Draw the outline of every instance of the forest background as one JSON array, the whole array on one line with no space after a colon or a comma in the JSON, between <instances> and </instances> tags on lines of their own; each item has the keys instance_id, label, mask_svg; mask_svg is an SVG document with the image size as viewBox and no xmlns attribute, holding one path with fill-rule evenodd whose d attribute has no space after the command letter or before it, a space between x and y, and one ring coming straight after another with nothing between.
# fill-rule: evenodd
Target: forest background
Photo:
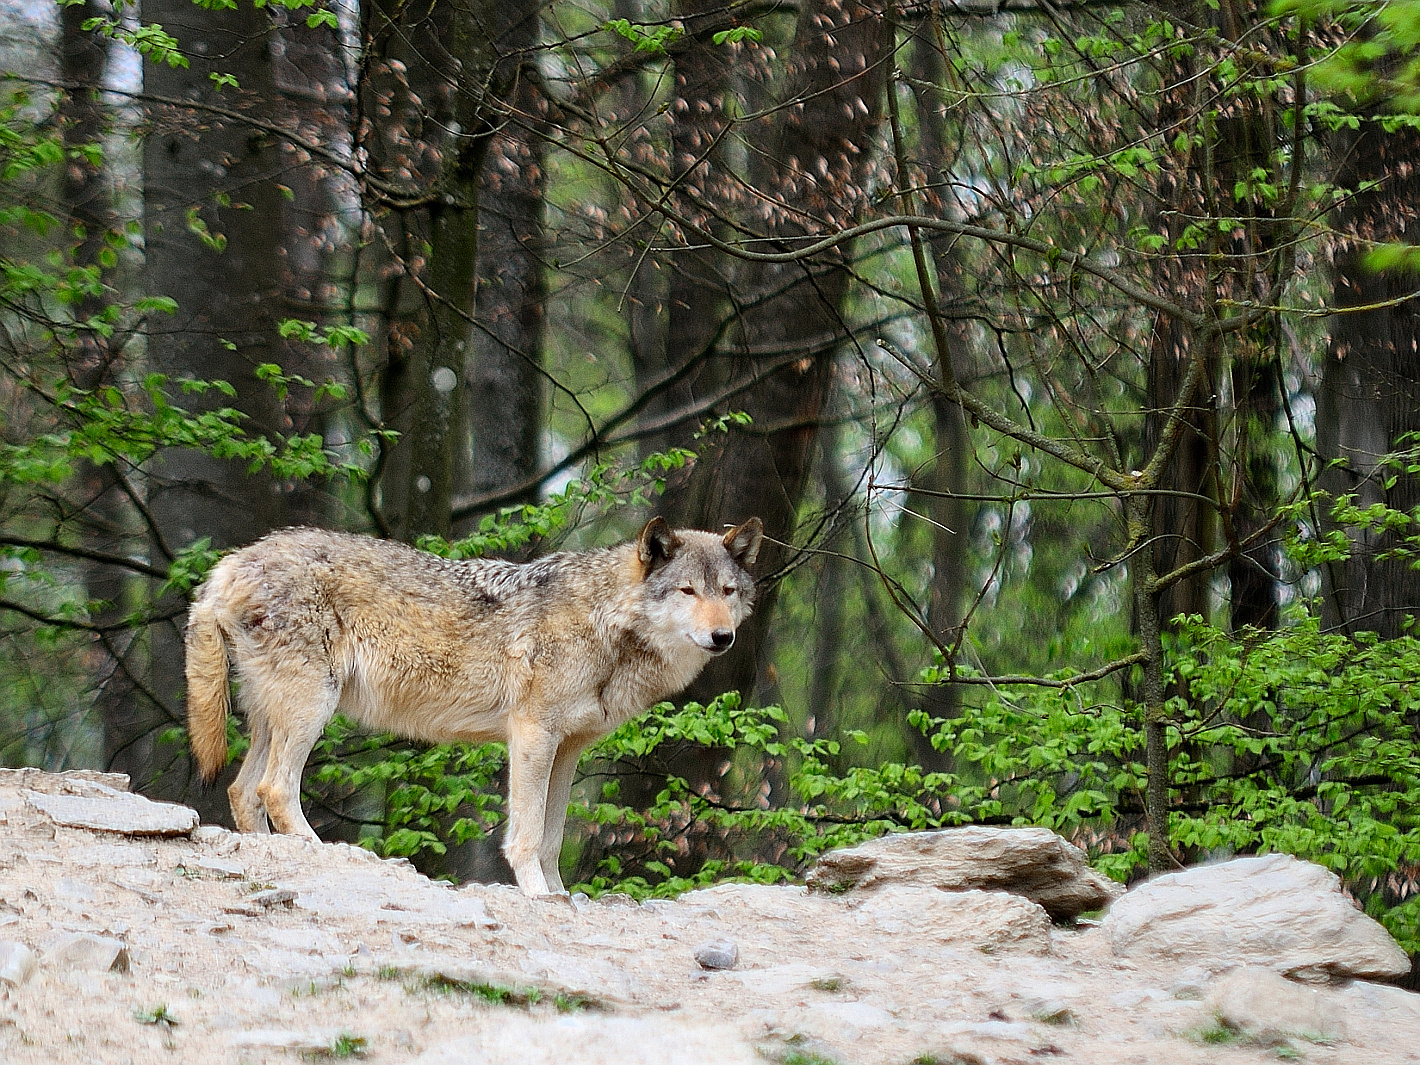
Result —
<instances>
[{"instance_id":1,"label":"forest background","mask_svg":"<svg viewBox=\"0 0 1420 1065\"><path fill-rule=\"evenodd\" d=\"M453 557L526 557L626 538L651 514L712 530L757 514L767 525L756 615L683 700L622 728L583 760L563 863L583 890L665 895L726 876L791 879L821 850L900 828L1042 823L1073 839L1118 880L1228 854L1281 850L1327 864L1412 953L1420 950L1420 723L1417 544L1420 497L1420 260L1409 246L1420 201L1420 2L1021 0L881 4L844 0L426 0L142 0L9 3L0 66L0 738L8 764L119 769L145 794L197 804L205 820L226 821L225 784L201 790L185 751L181 639L187 599L221 552L299 522L401 539ZM502 747L423 747L335 722L308 766L306 801L317 830L454 878L500 879Z\"/></svg>"}]
</instances>

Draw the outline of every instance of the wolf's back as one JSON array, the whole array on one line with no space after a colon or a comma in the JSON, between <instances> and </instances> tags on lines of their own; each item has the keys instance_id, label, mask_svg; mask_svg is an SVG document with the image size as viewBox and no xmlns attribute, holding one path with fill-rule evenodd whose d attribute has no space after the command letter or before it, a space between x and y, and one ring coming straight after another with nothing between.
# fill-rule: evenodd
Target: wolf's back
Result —
<instances>
[{"instance_id":1,"label":"wolf's back","mask_svg":"<svg viewBox=\"0 0 1420 1065\"><path fill-rule=\"evenodd\" d=\"M227 763L226 723L230 707L227 645L217 619L216 595L210 582L189 612L185 641L188 730L192 752L203 781L210 783Z\"/></svg>"}]
</instances>

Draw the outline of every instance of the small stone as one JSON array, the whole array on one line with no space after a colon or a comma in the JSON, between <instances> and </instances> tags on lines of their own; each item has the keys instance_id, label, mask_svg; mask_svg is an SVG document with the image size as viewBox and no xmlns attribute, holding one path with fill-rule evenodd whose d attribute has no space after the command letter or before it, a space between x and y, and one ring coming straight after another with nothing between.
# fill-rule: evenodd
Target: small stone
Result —
<instances>
[{"instance_id":1,"label":"small stone","mask_svg":"<svg viewBox=\"0 0 1420 1065\"><path fill-rule=\"evenodd\" d=\"M250 896L248 901L254 905L269 909L279 905L291 906L298 895L295 891L285 888L276 887L256 892Z\"/></svg>"},{"instance_id":2,"label":"small stone","mask_svg":"<svg viewBox=\"0 0 1420 1065\"><path fill-rule=\"evenodd\" d=\"M241 916L255 917L263 915L278 906L292 907L297 895L294 890L276 887L257 891L236 905L223 907L223 913Z\"/></svg>"},{"instance_id":3,"label":"small stone","mask_svg":"<svg viewBox=\"0 0 1420 1065\"><path fill-rule=\"evenodd\" d=\"M129 968L129 957L126 945L119 939L85 933L79 933L64 937L45 953L44 960L45 966L59 971L108 972L127 972Z\"/></svg>"},{"instance_id":4,"label":"small stone","mask_svg":"<svg viewBox=\"0 0 1420 1065\"><path fill-rule=\"evenodd\" d=\"M703 942L694 949L694 958L702 968L708 970L729 970L735 967L739 959L738 945L732 940L725 939Z\"/></svg>"},{"instance_id":5,"label":"small stone","mask_svg":"<svg viewBox=\"0 0 1420 1065\"><path fill-rule=\"evenodd\" d=\"M597 901L600 905L608 906L629 907L634 908L639 905L635 898L628 894L620 892L611 892L601 896Z\"/></svg>"},{"instance_id":6,"label":"small stone","mask_svg":"<svg viewBox=\"0 0 1420 1065\"><path fill-rule=\"evenodd\" d=\"M253 1029L233 1034L228 1041L229 1046L236 1048L293 1050L308 1053L329 1052L341 1033L337 1030L298 1031L277 1029Z\"/></svg>"},{"instance_id":7,"label":"small stone","mask_svg":"<svg viewBox=\"0 0 1420 1065\"><path fill-rule=\"evenodd\" d=\"M77 902L88 902L95 901L97 896L93 886L85 882L66 877L60 877L54 885L54 893L56 898Z\"/></svg>"},{"instance_id":8,"label":"small stone","mask_svg":"<svg viewBox=\"0 0 1420 1065\"><path fill-rule=\"evenodd\" d=\"M12 941L0 941L0 980L11 986L18 986L26 981L34 971L38 960L36 954L23 943Z\"/></svg>"}]
</instances>

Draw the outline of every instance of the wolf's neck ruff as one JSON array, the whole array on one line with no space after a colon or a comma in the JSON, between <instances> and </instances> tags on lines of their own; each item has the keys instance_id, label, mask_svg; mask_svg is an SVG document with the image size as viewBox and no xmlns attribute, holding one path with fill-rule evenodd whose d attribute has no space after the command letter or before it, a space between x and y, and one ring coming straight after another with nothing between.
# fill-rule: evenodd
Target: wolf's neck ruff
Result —
<instances>
[{"instance_id":1,"label":"wolf's neck ruff","mask_svg":"<svg viewBox=\"0 0 1420 1065\"><path fill-rule=\"evenodd\" d=\"M225 558L215 568L190 612L187 638L188 714L194 754L205 779L213 779L225 763L230 663L235 667L253 743L229 794L235 821L243 831L288 831L315 837L298 803L305 758L329 719L339 711L374 729L434 742L502 740L510 747L510 820L505 848L521 887L532 895L562 888L557 862L572 776L581 752L600 735L688 684L712 656L727 650L754 601L753 566L763 534L756 518L724 535L672 528L654 518L633 542L607 549L551 555L523 565L497 560L450 561L395 543L313 529L283 530Z\"/></svg>"}]
</instances>

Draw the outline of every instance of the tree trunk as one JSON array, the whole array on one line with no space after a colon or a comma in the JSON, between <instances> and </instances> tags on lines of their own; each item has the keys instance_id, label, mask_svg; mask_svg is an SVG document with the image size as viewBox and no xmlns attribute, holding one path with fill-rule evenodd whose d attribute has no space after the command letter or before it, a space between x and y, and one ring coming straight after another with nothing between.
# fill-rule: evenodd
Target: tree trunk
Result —
<instances>
[{"instance_id":1,"label":"tree trunk","mask_svg":"<svg viewBox=\"0 0 1420 1065\"><path fill-rule=\"evenodd\" d=\"M965 412L939 391L932 396L935 462L923 485L933 492L925 501L931 523L932 567L927 619L937 640L951 649L966 637L961 631L969 554L971 514L961 495L966 491L971 440ZM920 162L926 173L925 212L942 218L964 213L940 191L949 186L949 175L956 161L948 139L947 118L940 104L940 89L948 77L948 67L935 35L924 25L913 42L912 61L918 120ZM952 367L937 366L937 378L944 387L950 380L970 382L973 340L969 320L949 312L967 300L966 272L957 243L938 236L929 242L936 276L939 311L944 317ZM960 703L960 690L950 684L928 691L928 710L936 717L956 716Z\"/></svg>"},{"instance_id":2,"label":"tree trunk","mask_svg":"<svg viewBox=\"0 0 1420 1065\"><path fill-rule=\"evenodd\" d=\"M1318 482L1333 498L1352 493L1361 507L1379 502L1408 513L1420 503L1420 477L1382 464L1383 456L1402 445L1402 436L1420 430L1420 300L1408 299L1396 304L1334 316L1317 409L1317 449L1324 466ZM1365 241L1415 243L1416 211L1420 196L1420 133L1403 128L1387 134L1377 122L1366 122L1358 133L1336 136L1333 149L1339 161L1338 185L1354 190L1337 213L1336 228L1354 238L1336 254L1333 265L1334 305L1343 308L1379 304L1403 298L1415 288L1412 274L1377 274L1364 266ZM1394 534L1348 528L1352 557L1327 571L1323 622L1348 631L1372 631L1389 638L1402 634L1405 618L1420 612L1420 573L1403 559L1382 560L1376 556L1398 545Z\"/></svg>"},{"instance_id":3,"label":"tree trunk","mask_svg":"<svg viewBox=\"0 0 1420 1065\"><path fill-rule=\"evenodd\" d=\"M372 173L400 192L375 205L375 219L391 257L385 314L389 324L380 391L384 426L401 434L381 461L379 495L384 527L395 537L410 541L425 533L450 535L455 474L468 441L462 409L470 370L478 268L480 181L501 103L522 84L520 60L498 65L499 43L535 27L534 5L454 4L413 9L389 0L378 0L364 9L365 73L360 91L363 115L356 140L369 154ZM484 366L505 387L525 387L524 368L505 374ZM510 214L513 240L530 235L513 217L528 221L526 204ZM476 413L493 409L481 398L469 415L489 439L488 419ZM528 426L513 428L511 457L527 445ZM519 283L532 286L526 295L536 296L536 272L527 267Z\"/></svg>"},{"instance_id":4,"label":"tree trunk","mask_svg":"<svg viewBox=\"0 0 1420 1065\"><path fill-rule=\"evenodd\" d=\"M183 398L190 408L237 407L248 416L248 433L273 436L308 430L310 403L294 389L287 403L253 372L258 365L271 362L307 376L323 377L324 364L306 360L278 335L278 322L309 297L310 280L272 266L291 259L291 220L281 186L304 161L290 146L243 123L176 108L154 108L144 148L145 291L174 298L179 306L175 319L154 321L148 333L151 367L176 379L228 380L237 391L234 399L214 393ZM294 43L305 44L309 54L336 54L330 31L274 26L268 12L249 7L207 12L184 0L145 0L143 17L178 37L192 62L188 69L153 64L144 70L148 93L214 104L294 127L300 121L319 123L323 135L343 124L329 112L283 94L276 69ZM153 558L159 563L204 536L217 548L244 544L277 527L321 513L320 487L304 480L280 480L197 450L169 449L154 459L147 487ZM131 773L136 785L164 795L186 794L190 777L182 750L156 742L155 731L182 721L182 603L171 597L159 607L171 616L151 630L151 698L135 701L128 719L111 724L106 746L110 767ZM209 792L202 802L203 818L228 816L219 792ZM318 81L307 87L338 111L341 89ZM220 91L208 77L210 72L235 74L242 88Z\"/></svg>"},{"instance_id":5,"label":"tree trunk","mask_svg":"<svg viewBox=\"0 0 1420 1065\"><path fill-rule=\"evenodd\" d=\"M543 222L546 143L534 127L546 115L547 102L532 81L512 68L499 79L514 84L509 102L516 115L493 136L481 173L479 195L480 245L476 305L477 326L472 332L472 357L466 366L465 411L469 461L460 461L461 491L477 497L527 482L537 471L543 416L543 375L541 369L545 334L547 287L544 272ZM498 43L499 54L514 53L509 66L522 62L521 52L537 43L540 25L535 11L512 27ZM460 519L459 529L472 530L478 513ZM536 499L536 490L531 488L521 499Z\"/></svg>"},{"instance_id":6,"label":"tree trunk","mask_svg":"<svg viewBox=\"0 0 1420 1065\"><path fill-rule=\"evenodd\" d=\"M759 560L759 573L772 575L785 561L806 484L835 349L844 341L841 313L849 279L838 258L811 265L750 265L735 286L747 295L727 362L730 380L764 374L764 380L728 406L746 411L754 422L713 440L684 489L665 504L675 523L715 530L757 514L765 523L766 541ZM818 230L804 221L816 218L829 228L848 224L863 200L873 138L880 117L885 65L880 60L888 43L881 13L850 0L825 0L802 7L787 76L799 102L777 111L765 133L764 174L758 182L774 202L768 229L783 247ZM702 701L729 689L751 696L764 663L764 647L773 622L776 585L764 585L755 612L742 627L734 648L710 664L687 694ZM798 353L799 359L776 369L786 353Z\"/></svg>"},{"instance_id":7,"label":"tree trunk","mask_svg":"<svg viewBox=\"0 0 1420 1065\"><path fill-rule=\"evenodd\" d=\"M77 231L71 254L75 266L107 272L116 255L107 238L117 229L108 159L95 162L81 147L101 143L108 131L108 116L100 96L108 59L107 40L81 28L85 21L105 13L93 0L61 8L60 73L66 88L58 106L66 157L63 196L68 220ZM73 481L80 499L73 510L84 546L92 551L122 555L131 550L131 514L114 465L80 463ZM125 720L135 694L122 662L132 641L115 632L97 650L93 671L97 684L94 708L100 722L118 724ZM102 626L118 625L130 608L124 599L133 574L121 568L90 561L84 563L84 580L94 622ZM102 334L79 325L72 348L66 350L68 379L75 388L90 390L111 382L115 353ZM102 296L88 295L73 308L75 323L82 323L102 313L106 302Z\"/></svg>"}]
</instances>

